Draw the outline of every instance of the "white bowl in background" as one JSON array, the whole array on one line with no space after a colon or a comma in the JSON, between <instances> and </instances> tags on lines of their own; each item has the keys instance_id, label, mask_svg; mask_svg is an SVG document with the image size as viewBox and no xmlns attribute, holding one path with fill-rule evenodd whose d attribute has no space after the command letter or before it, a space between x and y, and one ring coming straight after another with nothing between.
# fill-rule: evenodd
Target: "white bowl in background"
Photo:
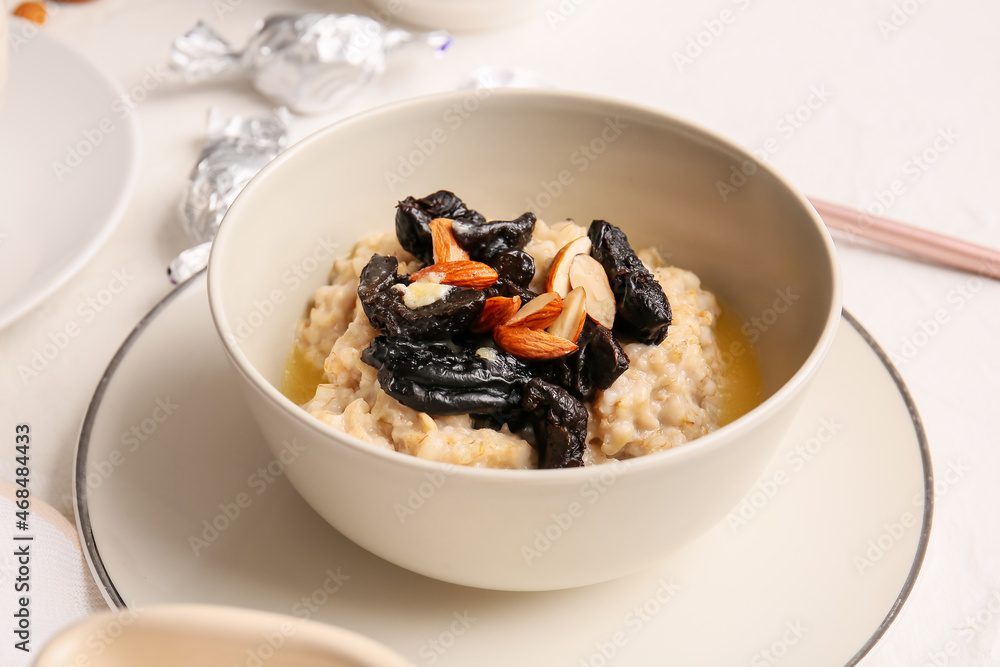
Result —
<instances>
[{"instance_id":1,"label":"white bowl in background","mask_svg":"<svg viewBox=\"0 0 1000 667\"><path fill-rule=\"evenodd\" d=\"M479 31L507 27L528 21L533 17L541 14L545 4L544 0L368 0L376 9L375 17L384 23L392 23L397 19L426 28L456 31Z\"/></svg>"},{"instance_id":2,"label":"white bowl in background","mask_svg":"<svg viewBox=\"0 0 1000 667\"><path fill-rule=\"evenodd\" d=\"M61 632L46 645L33 663L34 667L60 667L83 664L92 667L214 667L218 665L255 664L271 667L408 667L409 662L373 640L341 628L286 615L232 607L205 605L159 605L105 612L87 618Z\"/></svg>"},{"instance_id":3,"label":"white bowl in background","mask_svg":"<svg viewBox=\"0 0 1000 667\"><path fill-rule=\"evenodd\" d=\"M288 443L296 443L297 458L285 468L289 480L316 511L351 540L391 562L434 578L477 587L512 590L559 589L604 581L642 569L716 524L749 490L765 467L830 346L840 319L841 289L832 240L818 215L789 183L734 143L660 111L601 97L545 90L480 90L423 97L360 114L318 132L280 155L245 188L228 212L215 241L209 265L209 298L216 329L235 368L234 391L242 391L275 455L287 460ZM422 196L439 189L450 189L488 217L510 219L531 208L547 221L607 219L623 228L635 248L657 245L673 264L696 271L705 285L746 319L770 312L756 342L764 376L766 401L740 419L691 443L609 467L517 471L451 467L375 447L321 423L286 398L278 389L296 321L303 316L314 289L326 283L331 262L315 262L329 237L347 254L356 239L377 229L392 230L396 202L408 195ZM402 520L396 509L414 495L427 496L419 509ZM789 291L798 300L778 316L773 304ZM720 181L734 188L720 196Z\"/></svg>"}]
</instances>

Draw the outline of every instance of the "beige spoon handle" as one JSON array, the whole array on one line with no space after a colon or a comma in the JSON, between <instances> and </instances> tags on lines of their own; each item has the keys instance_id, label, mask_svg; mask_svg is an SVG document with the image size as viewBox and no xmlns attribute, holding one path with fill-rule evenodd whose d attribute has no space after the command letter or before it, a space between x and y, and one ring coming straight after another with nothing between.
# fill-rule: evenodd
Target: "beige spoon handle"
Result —
<instances>
[{"instance_id":1,"label":"beige spoon handle","mask_svg":"<svg viewBox=\"0 0 1000 667\"><path fill-rule=\"evenodd\" d=\"M1000 280L1000 250L975 244L840 205L812 198L808 198L828 227L907 251L912 254L950 267Z\"/></svg>"}]
</instances>

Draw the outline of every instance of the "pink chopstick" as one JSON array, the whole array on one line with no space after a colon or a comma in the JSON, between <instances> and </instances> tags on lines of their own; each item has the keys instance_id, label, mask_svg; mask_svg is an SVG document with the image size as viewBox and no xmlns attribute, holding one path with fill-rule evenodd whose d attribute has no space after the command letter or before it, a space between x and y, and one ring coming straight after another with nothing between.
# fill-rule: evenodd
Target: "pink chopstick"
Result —
<instances>
[{"instance_id":1,"label":"pink chopstick","mask_svg":"<svg viewBox=\"0 0 1000 667\"><path fill-rule=\"evenodd\" d=\"M1000 250L975 244L840 205L812 198L808 198L829 228L888 245L946 266L1000 280Z\"/></svg>"}]
</instances>

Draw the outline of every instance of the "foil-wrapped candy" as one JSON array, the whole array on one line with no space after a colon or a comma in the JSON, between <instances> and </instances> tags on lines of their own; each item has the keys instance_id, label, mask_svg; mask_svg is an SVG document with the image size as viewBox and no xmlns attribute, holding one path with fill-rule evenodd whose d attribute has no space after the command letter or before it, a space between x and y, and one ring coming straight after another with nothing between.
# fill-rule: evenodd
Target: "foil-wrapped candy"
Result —
<instances>
[{"instance_id":1,"label":"foil-wrapped candy","mask_svg":"<svg viewBox=\"0 0 1000 667\"><path fill-rule=\"evenodd\" d=\"M278 104L302 114L313 114L330 110L373 80L384 71L388 54L403 44L422 41L439 53L447 49L452 40L447 32L414 33L400 28L390 28L371 18L352 14L274 15L258 23L246 47L238 52L202 21L173 44L170 67L190 82L226 76L241 75L250 77L257 90Z\"/></svg>"},{"instance_id":2,"label":"foil-wrapped candy","mask_svg":"<svg viewBox=\"0 0 1000 667\"><path fill-rule=\"evenodd\" d=\"M283 108L263 117L246 119L236 116L226 119L218 108L213 107L209 112L207 138L197 162L191 172L179 206L179 219L184 230L197 245L181 253L170 265L168 273L174 285L182 282L206 265L211 245L224 215L241 190L262 168L287 146L290 114Z\"/></svg>"}]
</instances>

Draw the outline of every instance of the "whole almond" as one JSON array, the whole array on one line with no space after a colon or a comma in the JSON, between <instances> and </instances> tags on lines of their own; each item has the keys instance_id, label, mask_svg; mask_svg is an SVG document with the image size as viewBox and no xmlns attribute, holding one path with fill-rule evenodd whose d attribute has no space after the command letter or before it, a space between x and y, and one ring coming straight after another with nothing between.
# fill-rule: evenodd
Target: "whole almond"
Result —
<instances>
[{"instance_id":1,"label":"whole almond","mask_svg":"<svg viewBox=\"0 0 1000 667\"><path fill-rule=\"evenodd\" d=\"M530 361L550 360L564 356L577 350L579 346L562 338L553 335L543 330L537 330L520 327L501 326L495 328L493 334L494 340L501 349L517 357Z\"/></svg>"},{"instance_id":2,"label":"whole almond","mask_svg":"<svg viewBox=\"0 0 1000 667\"><path fill-rule=\"evenodd\" d=\"M22 3L15 8L12 13L15 15L39 25L43 25L47 19L47 11L43 3L32 1ZM4 43L3 48L7 47Z\"/></svg>"},{"instance_id":3,"label":"whole almond","mask_svg":"<svg viewBox=\"0 0 1000 667\"><path fill-rule=\"evenodd\" d=\"M494 269L483 263L467 260L454 261L434 264L418 271L410 276L411 283L421 279L426 279L445 284L462 287L468 287L476 289L484 289L492 284L497 280L498 274Z\"/></svg>"},{"instance_id":4,"label":"whole almond","mask_svg":"<svg viewBox=\"0 0 1000 667\"><path fill-rule=\"evenodd\" d=\"M455 237L452 228L452 220L445 218L436 218L429 223L432 239L434 263L440 263L464 260L469 260L469 254L460 246Z\"/></svg>"},{"instance_id":5,"label":"whole almond","mask_svg":"<svg viewBox=\"0 0 1000 667\"><path fill-rule=\"evenodd\" d=\"M483 333L491 330L498 326L502 325L514 315L520 307L521 300L520 296L506 297L499 296L486 299L484 307L480 315L470 329L475 333Z\"/></svg>"}]
</instances>

